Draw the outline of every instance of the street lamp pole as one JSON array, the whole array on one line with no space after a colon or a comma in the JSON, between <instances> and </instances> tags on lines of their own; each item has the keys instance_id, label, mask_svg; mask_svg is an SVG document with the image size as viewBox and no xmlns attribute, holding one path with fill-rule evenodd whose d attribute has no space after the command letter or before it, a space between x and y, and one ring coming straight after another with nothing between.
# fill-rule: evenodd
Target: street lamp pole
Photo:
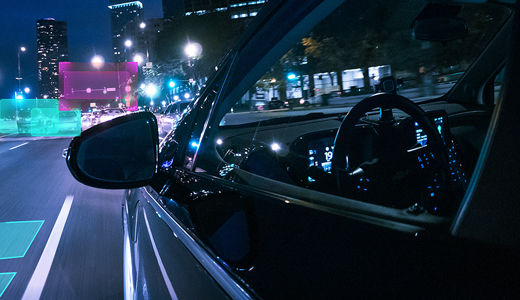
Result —
<instances>
[{"instance_id":1,"label":"street lamp pole","mask_svg":"<svg viewBox=\"0 0 520 300\"><path fill-rule=\"evenodd\" d=\"M21 72L21 52L25 52L26 50L26 48L22 46L18 50L17 56L18 60L18 77L16 78L18 82L18 91L20 94L21 90L21 79L22 81Z\"/></svg>"}]
</instances>

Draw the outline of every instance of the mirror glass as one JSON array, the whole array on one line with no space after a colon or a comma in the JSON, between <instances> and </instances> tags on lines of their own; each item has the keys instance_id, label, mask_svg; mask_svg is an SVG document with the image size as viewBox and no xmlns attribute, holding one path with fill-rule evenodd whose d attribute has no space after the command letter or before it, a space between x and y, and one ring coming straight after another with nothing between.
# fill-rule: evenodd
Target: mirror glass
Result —
<instances>
[{"instance_id":1,"label":"mirror glass","mask_svg":"<svg viewBox=\"0 0 520 300\"><path fill-rule=\"evenodd\" d=\"M421 40L437 42L448 42L465 38L468 34L468 28L466 22L461 16L462 7L453 5L428 3L412 24L413 36L416 40Z\"/></svg>"},{"instance_id":2,"label":"mirror glass","mask_svg":"<svg viewBox=\"0 0 520 300\"><path fill-rule=\"evenodd\" d=\"M145 119L137 119L114 125L107 129L85 138L79 146L77 154L77 164L80 170L87 176L93 179L108 182L133 182L147 180L153 177L155 170L155 145L151 127L150 121Z\"/></svg>"}]
</instances>

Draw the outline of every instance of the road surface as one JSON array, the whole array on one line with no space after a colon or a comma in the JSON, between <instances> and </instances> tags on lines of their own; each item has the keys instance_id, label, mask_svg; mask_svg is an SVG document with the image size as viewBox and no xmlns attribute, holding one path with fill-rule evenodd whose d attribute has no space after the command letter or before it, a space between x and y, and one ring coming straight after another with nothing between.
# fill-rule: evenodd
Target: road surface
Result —
<instances>
[{"instance_id":1,"label":"road surface","mask_svg":"<svg viewBox=\"0 0 520 300\"><path fill-rule=\"evenodd\" d=\"M87 187L79 183L71 176L61 155L70 142L70 138L57 139L7 136L0 139L0 293L5 289L0 299L21 299L24 295L29 299L34 299L38 294L43 299L121 299L123 295L121 207L123 191L108 191Z\"/></svg>"}]
</instances>

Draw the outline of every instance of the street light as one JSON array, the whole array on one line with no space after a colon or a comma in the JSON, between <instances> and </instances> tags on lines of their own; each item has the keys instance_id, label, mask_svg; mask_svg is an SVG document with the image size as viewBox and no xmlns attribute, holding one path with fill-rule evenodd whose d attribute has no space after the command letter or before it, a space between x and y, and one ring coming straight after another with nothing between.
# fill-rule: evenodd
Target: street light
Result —
<instances>
[{"instance_id":1,"label":"street light","mask_svg":"<svg viewBox=\"0 0 520 300\"><path fill-rule=\"evenodd\" d=\"M133 43L131 40L127 39L124 43L124 45L127 49L128 48L132 47Z\"/></svg>"},{"instance_id":2,"label":"street light","mask_svg":"<svg viewBox=\"0 0 520 300\"><path fill-rule=\"evenodd\" d=\"M174 88L176 85L175 81L171 80L169 83L169 87L172 88Z\"/></svg>"},{"instance_id":3,"label":"street light","mask_svg":"<svg viewBox=\"0 0 520 300\"><path fill-rule=\"evenodd\" d=\"M25 93L28 94L32 91L31 90L29 87L25 87L24 90Z\"/></svg>"},{"instance_id":4,"label":"street light","mask_svg":"<svg viewBox=\"0 0 520 300\"><path fill-rule=\"evenodd\" d=\"M139 64L137 65L142 65L142 64L144 61L144 59L142 55L140 54L135 54L132 60L133 62L137 62Z\"/></svg>"},{"instance_id":5,"label":"street light","mask_svg":"<svg viewBox=\"0 0 520 300\"><path fill-rule=\"evenodd\" d=\"M104 63L105 62L103 57L99 55L95 55L91 60L91 64L94 68L99 69L103 67Z\"/></svg>"},{"instance_id":6,"label":"street light","mask_svg":"<svg viewBox=\"0 0 520 300\"><path fill-rule=\"evenodd\" d=\"M22 46L18 49L17 57L18 59L18 76L16 79L18 82L19 88L18 86L18 91L21 92L21 82L23 78L22 79L21 72L21 66L20 59L21 53L26 52L26 47Z\"/></svg>"},{"instance_id":7,"label":"street light","mask_svg":"<svg viewBox=\"0 0 520 300\"><path fill-rule=\"evenodd\" d=\"M196 58L200 56L202 52L202 46L198 43L194 42L190 42L185 46L184 51L184 52L188 58Z\"/></svg>"},{"instance_id":8,"label":"street light","mask_svg":"<svg viewBox=\"0 0 520 300\"><path fill-rule=\"evenodd\" d=\"M145 29L147 25L146 24L145 22L141 22L139 25L140 30L141 29Z\"/></svg>"},{"instance_id":9,"label":"street light","mask_svg":"<svg viewBox=\"0 0 520 300\"><path fill-rule=\"evenodd\" d=\"M158 91L156 85L152 83L151 83L147 85L145 89L146 94L150 97L150 105L153 106L154 104L153 98L157 93Z\"/></svg>"}]
</instances>

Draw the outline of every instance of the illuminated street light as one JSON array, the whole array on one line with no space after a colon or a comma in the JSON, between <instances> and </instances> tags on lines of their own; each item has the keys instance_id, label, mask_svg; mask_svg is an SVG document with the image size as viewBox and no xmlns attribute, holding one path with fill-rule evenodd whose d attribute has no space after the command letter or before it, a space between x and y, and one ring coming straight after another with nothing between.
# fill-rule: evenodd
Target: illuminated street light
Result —
<instances>
[{"instance_id":1,"label":"illuminated street light","mask_svg":"<svg viewBox=\"0 0 520 300\"><path fill-rule=\"evenodd\" d=\"M25 87L24 90L25 93L28 94L32 91L31 90L29 87Z\"/></svg>"},{"instance_id":2,"label":"illuminated street light","mask_svg":"<svg viewBox=\"0 0 520 300\"><path fill-rule=\"evenodd\" d=\"M141 22L139 25L140 30L141 29L145 29L147 25L146 24L145 22Z\"/></svg>"},{"instance_id":3,"label":"illuminated street light","mask_svg":"<svg viewBox=\"0 0 520 300\"><path fill-rule=\"evenodd\" d=\"M296 78L296 74L293 73L289 73L287 77L289 80L295 80Z\"/></svg>"},{"instance_id":4,"label":"illuminated street light","mask_svg":"<svg viewBox=\"0 0 520 300\"><path fill-rule=\"evenodd\" d=\"M175 95L174 98L175 101L179 101L179 99L180 99L178 95Z\"/></svg>"},{"instance_id":5,"label":"illuminated street light","mask_svg":"<svg viewBox=\"0 0 520 300\"><path fill-rule=\"evenodd\" d=\"M193 42L191 42L187 44L184 49L184 52L188 58L196 58L200 56L202 52L202 47L199 43Z\"/></svg>"},{"instance_id":6,"label":"illuminated street light","mask_svg":"<svg viewBox=\"0 0 520 300\"><path fill-rule=\"evenodd\" d=\"M184 97L185 99L189 99L191 95L189 93L185 93Z\"/></svg>"},{"instance_id":7,"label":"illuminated street light","mask_svg":"<svg viewBox=\"0 0 520 300\"><path fill-rule=\"evenodd\" d=\"M146 87L146 86L143 82L140 86L140 87L143 91Z\"/></svg>"},{"instance_id":8,"label":"illuminated street light","mask_svg":"<svg viewBox=\"0 0 520 300\"><path fill-rule=\"evenodd\" d=\"M20 59L21 53L26 52L26 47L22 46L21 46L18 51L17 53L18 63L18 76L16 79L18 82L18 92L21 92L21 82L23 78L22 79L21 70L21 66Z\"/></svg>"},{"instance_id":9,"label":"illuminated street light","mask_svg":"<svg viewBox=\"0 0 520 300\"><path fill-rule=\"evenodd\" d=\"M91 63L94 68L99 69L103 67L104 63L105 62L103 57L99 55L95 55L91 60Z\"/></svg>"},{"instance_id":10,"label":"illuminated street light","mask_svg":"<svg viewBox=\"0 0 520 300\"><path fill-rule=\"evenodd\" d=\"M172 88L174 88L176 85L175 81L171 80L169 83L169 87Z\"/></svg>"},{"instance_id":11,"label":"illuminated street light","mask_svg":"<svg viewBox=\"0 0 520 300\"><path fill-rule=\"evenodd\" d=\"M164 108L166 105L166 101L162 101L161 103Z\"/></svg>"},{"instance_id":12,"label":"illuminated street light","mask_svg":"<svg viewBox=\"0 0 520 300\"><path fill-rule=\"evenodd\" d=\"M135 62L139 63L138 64L138 65L142 65L142 64L144 61L144 57L140 54L135 54L132 61Z\"/></svg>"},{"instance_id":13,"label":"illuminated street light","mask_svg":"<svg viewBox=\"0 0 520 300\"><path fill-rule=\"evenodd\" d=\"M125 41L124 44L125 47L128 48L132 47L133 43L132 41L128 39L128 40Z\"/></svg>"},{"instance_id":14,"label":"illuminated street light","mask_svg":"<svg viewBox=\"0 0 520 300\"><path fill-rule=\"evenodd\" d=\"M156 85L152 83L151 83L147 85L145 91L147 95L151 98L152 98L156 95L158 91Z\"/></svg>"}]
</instances>

